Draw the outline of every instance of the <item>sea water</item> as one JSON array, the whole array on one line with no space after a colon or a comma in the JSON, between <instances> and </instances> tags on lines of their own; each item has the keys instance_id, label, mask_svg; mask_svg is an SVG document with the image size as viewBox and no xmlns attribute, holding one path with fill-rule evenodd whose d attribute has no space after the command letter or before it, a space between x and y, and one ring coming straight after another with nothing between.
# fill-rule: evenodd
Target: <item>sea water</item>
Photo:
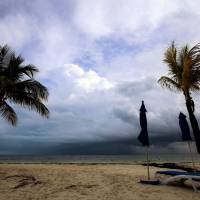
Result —
<instances>
[{"instance_id":1,"label":"sea water","mask_svg":"<svg viewBox=\"0 0 200 200\"><path fill-rule=\"evenodd\" d=\"M138 164L145 163L147 159L145 155L19 155L5 156L1 155L0 158L0 163L27 163L31 164L31 163L35 164L39 163L44 164ZM178 163L182 162L184 163L191 162L191 155L185 154L161 154L157 155L153 154L154 155L149 155L149 162L178 162ZM194 160L199 163L200 163L200 155L195 154L194 156Z\"/></svg>"}]
</instances>

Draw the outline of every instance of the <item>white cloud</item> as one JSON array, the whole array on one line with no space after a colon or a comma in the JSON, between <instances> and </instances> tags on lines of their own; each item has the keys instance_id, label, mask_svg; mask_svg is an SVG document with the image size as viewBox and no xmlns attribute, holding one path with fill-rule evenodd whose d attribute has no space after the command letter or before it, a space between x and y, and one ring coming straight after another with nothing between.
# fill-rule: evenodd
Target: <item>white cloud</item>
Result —
<instances>
[{"instance_id":1,"label":"white cloud","mask_svg":"<svg viewBox=\"0 0 200 200\"><path fill-rule=\"evenodd\" d=\"M86 34L91 37L98 39L101 37L106 37L111 36L115 38L123 38L121 39L137 42L146 40L151 32L159 26L162 20L179 10L181 1L179 0L170 1L164 0L148 0L150 1L143 0L139 1L127 0L128 1L120 0L95 0L97 1L89 0L84 1L78 1L75 12L73 16L73 21L77 28L82 32Z\"/></svg>"},{"instance_id":2,"label":"white cloud","mask_svg":"<svg viewBox=\"0 0 200 200\"><path fill-rule=\"evenodd\" d=\"M89 72L86 72L85 76L76 80L77 86L83 89L88 92L94 91L97 90L109 90L113 88L115 86L105 78L98 75L95 71L91 70L87 71Z\"/></svg>"},{"instance_id":3,"label":"white cloud","mask_svg":"<svg viewBox=\"0 0 200 200\"><path fill-rule=\"evenodd\" d=\"M79 77L84 76L85 73L83 69L77 65L73 64L66 64L65 66L64 64L66 71L65 72L67 76L72 76Z\"/></svg>"},{"instance_id":4,"label":"white cloud","mask_svg":"<svg viewBox=\"0 0 200 200\"><path fill-rule=\"evenodd\" d=\"M33 26L31 20L24 18L24 16L20 14L16 14L18 15L10 15L6 16L2 19L0 19L0 42L3 46L3 44L8 44L12 46L14 48L18 48L24 46L22 45L26 45L27 42L30 42L32 31Z\"/></svg>"},{"instance_id":5,"label":"white cloud","mask_svg":"<svg viewBox=\"0 0 200 200\"><path fill-rule=\"evenodd\" d=\"M101 76L96 72L93 70L84 71L80 66L73 64L66 64L65 67L65 72L67 75L68 76L72 77L77 88L81 89L86 92L103 91L109 90L113 88L114 87L114 83L112 83L107 79L106 78Z\"/></svg>"}]
</instances>

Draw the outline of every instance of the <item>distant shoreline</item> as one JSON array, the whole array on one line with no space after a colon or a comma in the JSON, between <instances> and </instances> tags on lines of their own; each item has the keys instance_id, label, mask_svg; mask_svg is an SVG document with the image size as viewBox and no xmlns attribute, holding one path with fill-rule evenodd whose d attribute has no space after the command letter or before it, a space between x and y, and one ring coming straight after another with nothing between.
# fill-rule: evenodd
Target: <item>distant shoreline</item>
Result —
<instances>
[{"instance_id":1,"label":"distant shoreline","mask_svg":"<svg viewBox=\"0 0 200 200\"><path fill-rule=\"evenodd\" d=\"M146 162L146 155L45 155L41 156L33 155L23 155L17 156L19 155L15 155L11 156L0 156L0 164L61 164L68 164L75 165L73 164L82 165L96 165L100 164L105 165L111 164L130 165L135 165L139 164L140 165ZM179 155L175 155L168 154L164 155L151 155L149 161L149 162L154 163L189 163L191 162L191 158L187 155L183 154ZM196 162L200 162L200 157L197 155L195 158Z\"/></svg>"},{"instance_id":2,"label":"distant shoreline","mask_svg":"<svg viewBox=\"0 0 200 200\"><path fill-rule=\"evenodd\" d=\"M21 165L75 165L79 166L96 165L144 165L147 163L143 162L130 162L132 163L114 162L82 162L83 163L79 162L14 162L10 161L12 162L0 162L0 165L16 165L14 164ZM177 162L170 162L171 164L190 164L191 162L187 161L189 162L179 161L175 161ZM150 165L155 163L160 164L168 164L169 162L159 161L155 162L156 161L148 163L150 164Z\"/></svg>"}]
</instances>

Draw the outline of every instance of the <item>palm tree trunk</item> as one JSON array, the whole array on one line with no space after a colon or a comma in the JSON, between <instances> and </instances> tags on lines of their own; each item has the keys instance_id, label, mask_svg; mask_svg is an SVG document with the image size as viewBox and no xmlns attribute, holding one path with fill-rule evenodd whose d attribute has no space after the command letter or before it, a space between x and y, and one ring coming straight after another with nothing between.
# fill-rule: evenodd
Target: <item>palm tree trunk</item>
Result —
<instances>
[{"instance_id":1,"label":"palm tree trunk","mask_svg":"<svg viewBox=\"0 0 200 200\"><path fill-rule=\"evenodd\" d=\"M189 93L190 92L188 92L184 94L185 96L186 101L186 105L188 112L191 125L193 132L194 137L196 144L197 151L200 155L200 131L198 123L196 118L194 114L194 103Z\"/></svg>"}]
</instances>

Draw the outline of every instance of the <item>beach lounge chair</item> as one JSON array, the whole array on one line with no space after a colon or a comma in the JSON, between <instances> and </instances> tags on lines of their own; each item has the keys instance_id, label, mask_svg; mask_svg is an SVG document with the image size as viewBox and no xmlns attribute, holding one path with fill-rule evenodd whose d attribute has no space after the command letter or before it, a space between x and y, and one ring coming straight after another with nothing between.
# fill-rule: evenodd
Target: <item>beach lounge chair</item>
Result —
<instances>
[{"instance_id":1,"label":"beach lounge chair","mask_svg":"<svg viewBox=\"0 0 200 200\"><path fill-rule=\"evenodd\" d=\"M197 182L200 181L200 173L198 172L191 172L175 171L157 171L155 175L156 178L158 174L169 175L173 177L168 178L163 181L161 181L161 184L165 185L176 182L184 184L184 182L188 180L190 181L193 188L195 192L198 192L198 190L196 186Z\"/></svg>"}]
</instances>

